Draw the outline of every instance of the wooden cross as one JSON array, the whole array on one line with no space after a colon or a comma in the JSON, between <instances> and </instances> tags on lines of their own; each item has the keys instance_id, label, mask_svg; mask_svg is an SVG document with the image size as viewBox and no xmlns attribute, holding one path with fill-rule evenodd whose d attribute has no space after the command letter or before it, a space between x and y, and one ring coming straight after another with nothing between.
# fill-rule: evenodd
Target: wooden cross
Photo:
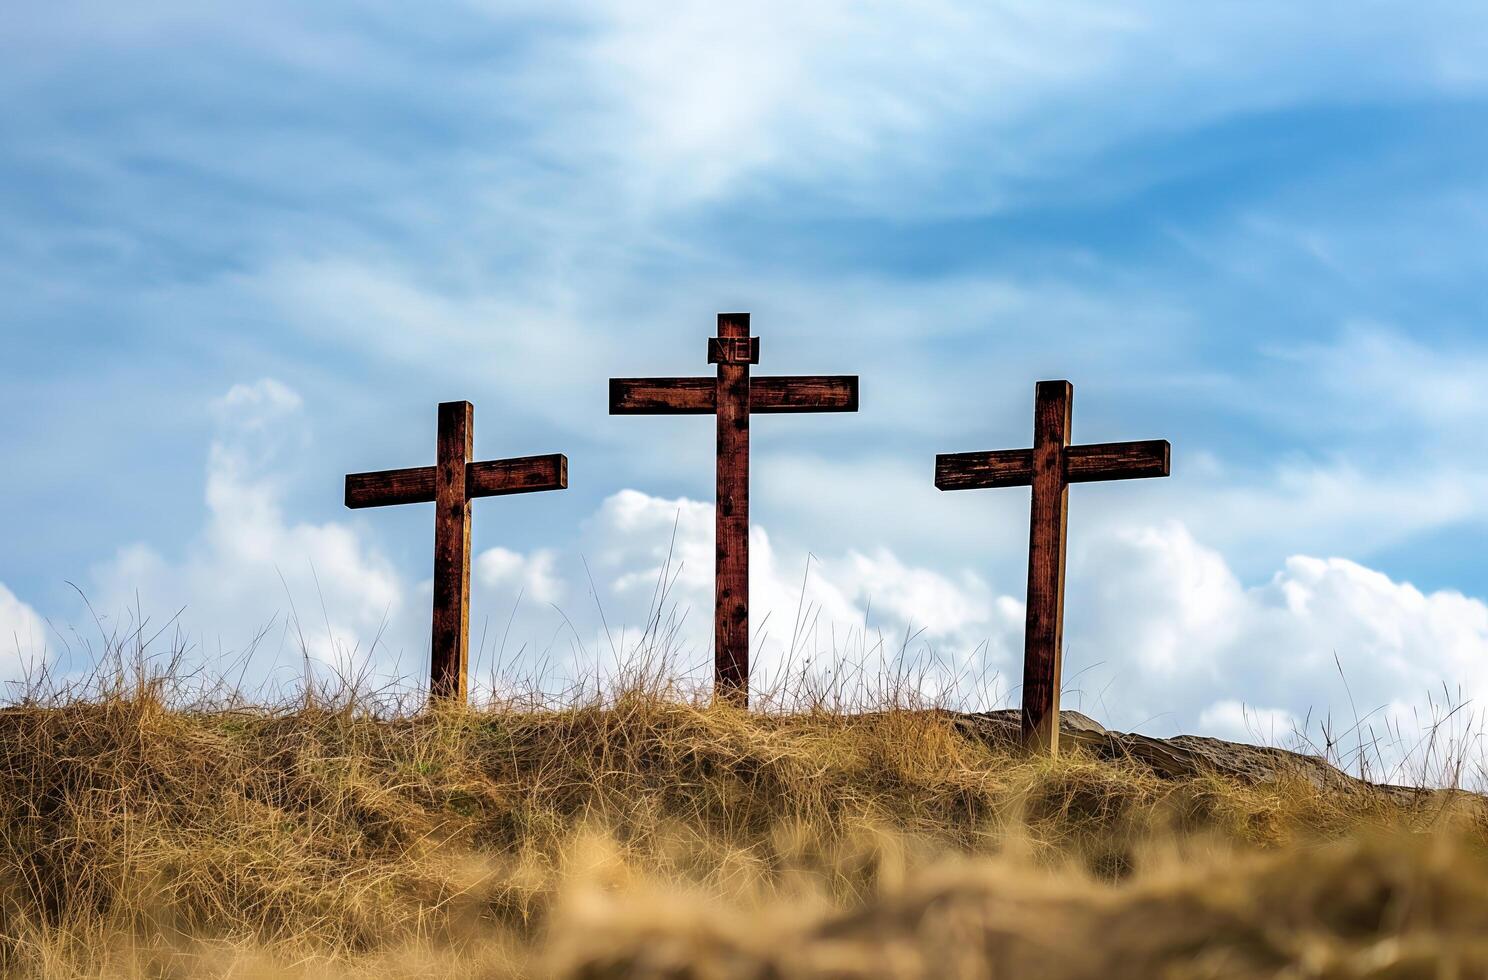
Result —
<instances>
[{"instance_id":1,"label":"wooden cross","mask_svg":"<svg viewBox=\"0 0 1488 980\"><path fill-rule=\"evenodd\" d=\"M715 625L715 693L747 707L749 668L748 566L749 433L750 416L759 413L856 412L859 405L859 388L857 376L750 377L750 366L759 362L759 338L750 336L748 313L719 313L717 337L708 339L708 363L717 364L717 376L643 379L613 378L610 384L610 414L717 415Z\"/></svg>"},{"instance_id":2,"label":"wooden cross","mask_svg":"<svg viewBox=\"0 0 1488 980\"><path fill-rule=\"evenodd\" d=\"M1075 483L1169 476L1171 446L1164 440L1070 446L1072 385L1063 380L1038 382L1036 389L1034 446L1030 449L936 455L935 485L942 491L1031 485L1032 495L1021 728L1025 744L1053 755L1058 752L1061 657L1065 577L1067 487Z\"/></svg>"},{"instance_id":3,"label":"wooden cross","mask_svg":"<svg viewBox=\"0 0 1488 980\"><path fill-rule=\"evenodd\" d=\"M467 692L471 515L470 500L481 497L567 489L567 458L558 454L476 462L470 460L473 452L473 406L467 401L441 403L438 410L437 463L433 466L353 474L346 476L345 503L350 509L427 502L435 503L435 530L430 697L465 702Z\"/></svg>"}]
</instances>

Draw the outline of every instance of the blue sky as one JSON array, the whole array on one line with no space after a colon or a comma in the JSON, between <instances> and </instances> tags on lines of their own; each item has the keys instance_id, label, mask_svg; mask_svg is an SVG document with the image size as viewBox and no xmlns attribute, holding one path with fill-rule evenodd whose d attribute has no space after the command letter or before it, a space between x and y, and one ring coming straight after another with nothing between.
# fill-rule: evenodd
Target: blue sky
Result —
<instances>
[{"instance_id":1,"label":"blue sky","mask_svg":"<svg viewBox=\"0 0 1488 980\"><path fill-rule=\"evenodd\" d=\"M1235 701L1284 720L1339 701L1334 652L1377 705L1402 717L1441 681L1488 696L1488 464L1476 450L1488 419L1488 187L1488 18L1471 3L1187 3L666 4L257 4L251 9L153 2L29 4L7 13L0 37L0 334L0 455L0 578L17 660L89 621L68 581L116 616L138 601L158 620L180 608L200 651L234 650L335 570L328 647L352 649L389 616L383 656L418 674L429 546L426 508L348 514L339 503L344 472L429 462L437 400L471 399L481 456L566 451L573 465L569 492L478 504L475 543L487 573L474 616L504 618L524 588L516 629L544 650L559 605L590 649L598 622L579 559L589 560L608 613L644 618L625 576L646 577L679 512L712 499L708 420L608 418L605 380L612 375L701 373L716 311L751 310L767 373L860 373L860 415L762 419L755 430L755 515L781 581L796 584L814 554L824 621L880 609L886 632L912 627L948 661L1016 675L1027 492L940 495L929 485L935 452L1026 445L1035 379L1073 380L1077 441L1165 437L1174 443L1173 479L1072 491L1070 666L1108 694L1088 707L1118 723L1234 733Z\"/></svg>"}]
</instances>

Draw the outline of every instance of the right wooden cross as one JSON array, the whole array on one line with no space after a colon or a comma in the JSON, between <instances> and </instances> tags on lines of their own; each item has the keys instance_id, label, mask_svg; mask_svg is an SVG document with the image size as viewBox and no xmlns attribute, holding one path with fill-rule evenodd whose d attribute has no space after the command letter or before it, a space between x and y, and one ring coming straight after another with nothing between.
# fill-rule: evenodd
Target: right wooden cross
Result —
<instances>
[{"instance_id":1,"label":"right wooden cross","mask_svg":"<svg viewBox=\"0 0 1488 980\"><path fill-rule=\"evenodd\" d=\"M1026 746L1054 755L1058 750L1068 484L1076 483L1169 476L1171 447L1163 440L1070 446L1072 385L1062 380L1037 383L1033 448L1027 449L937 455L935 485L942 491L1031 485L1032 493L1021 732Z\"/></svg>"}]
</instances>

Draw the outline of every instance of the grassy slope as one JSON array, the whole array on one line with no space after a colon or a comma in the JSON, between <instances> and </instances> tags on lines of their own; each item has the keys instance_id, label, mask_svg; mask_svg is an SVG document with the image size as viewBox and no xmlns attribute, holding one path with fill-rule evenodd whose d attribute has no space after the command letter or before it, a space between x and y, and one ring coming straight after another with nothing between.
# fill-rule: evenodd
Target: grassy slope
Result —
<instances>
[{"instance_id":1,"label":"grassy slope","mask_svg":"<svg viewBox=\"0 0 1488 980\"><path fill-rule=\"evenodd\" d=\"M1478 798L1323 792L1301 778L1252 787L1211 777L1164 783L1137 765L1024 759L960 737L945 718L929 712L758 717L638 695L570 711L499 710L387 719L345 706L236 711L168 710L147 692L0 711L0 971L7 975L597 976L1042 976L1269 975L1288 963L1307 975L1430 976L1448 962L1488 972L1488 821Z\"/></svg>"}]
</instances>

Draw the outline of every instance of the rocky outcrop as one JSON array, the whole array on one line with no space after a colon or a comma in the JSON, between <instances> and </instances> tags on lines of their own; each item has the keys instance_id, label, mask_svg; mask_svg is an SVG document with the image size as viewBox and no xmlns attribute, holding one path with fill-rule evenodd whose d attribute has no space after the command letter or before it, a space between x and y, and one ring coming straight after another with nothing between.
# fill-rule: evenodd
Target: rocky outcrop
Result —
<instances>
[{"instance_id":1,"label":"rocky outcrop","mask_svg":"<svg viewBox=\"0 0 1488 980\"><path fill-rule=\"evenodd\" d=\"M1110 730L1082 713L1061 711L1061 747L1067 750L1077 747L1103 760L1122 760L1137 763L1163 779L1182 779L1211 773L1250 783L1270 782L1285 777L1302 777L1323 790L1385 790L1392 793L1413 794L1420 791L1401 787L1383 787L1349 776L1322 758L1273 747L1252 745L1193 735L1162 738ZM1002 745L1016 745L1019 739L1019 711L1013 710L955 715L955 724L970 737Z\"/></svg>"}]
</instances>

